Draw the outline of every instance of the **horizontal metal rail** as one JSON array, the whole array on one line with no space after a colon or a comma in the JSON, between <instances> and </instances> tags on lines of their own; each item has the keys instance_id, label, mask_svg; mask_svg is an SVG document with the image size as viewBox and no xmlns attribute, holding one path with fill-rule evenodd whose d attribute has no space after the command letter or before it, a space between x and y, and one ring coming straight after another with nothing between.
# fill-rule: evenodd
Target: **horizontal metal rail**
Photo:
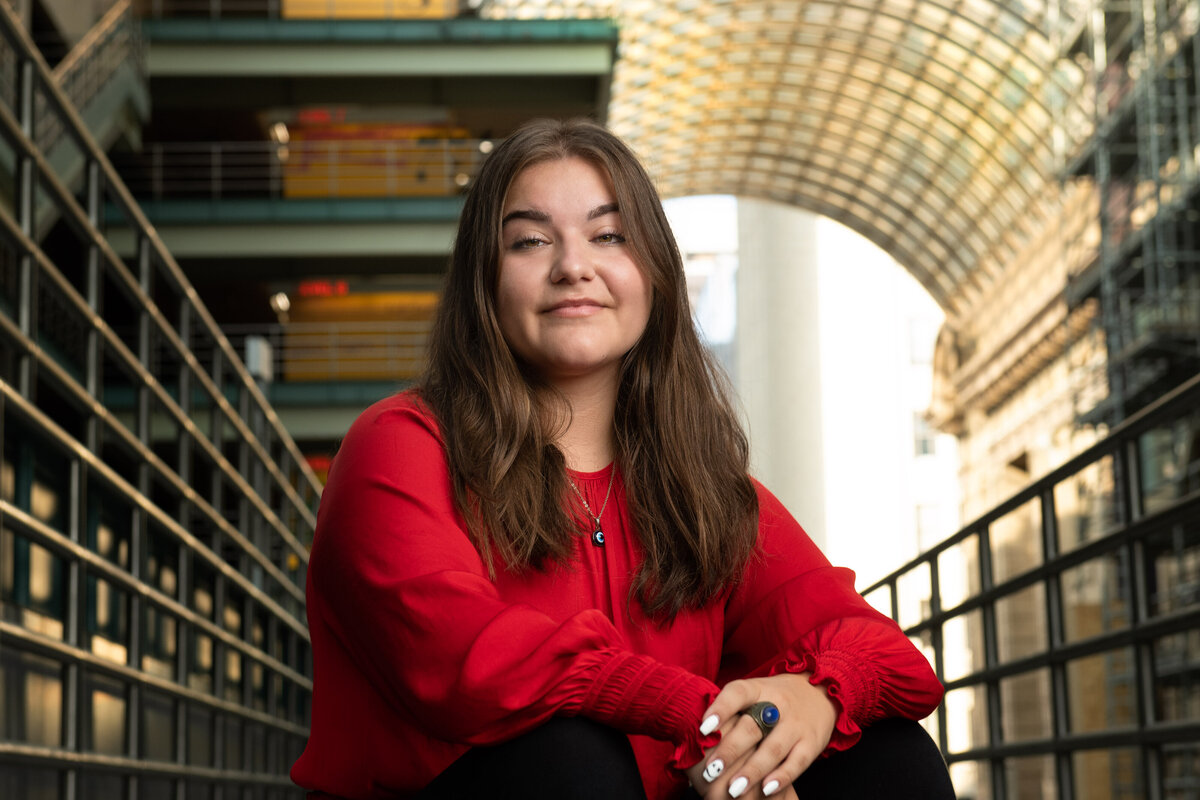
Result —
<instances>
[{"instance_id":1,"label":"horizontal metal rail","mask_svg":"<svg viewBox=\"0 0 1200 800\"><path fill-rule=\"evenodd\" d=\"M435 196L460 194L474 179L484 154L490 151L491 140L469 139L344 139L292 140L286 144L264 142L155 143L146 145L140 153L121 155L116 165L126 184L137 197L158 200L165 198L198 198L267 197L280 198Z\"/></svg>"},{"instance_id":2,"label":"horizontal metal rail","mask_svg":"<svg viewBox=\"0 0 1200 800\"><path fill-rule=\"evenodd\" d=\"M467 11L477 11L487 4L487 0L139 0L139 11L145 16L155 18L188 17L231 18L259 17L274 18L320 18L324 19L351 18L401 19L408 18L448 18Z\"/></svg>"}]
</instances>

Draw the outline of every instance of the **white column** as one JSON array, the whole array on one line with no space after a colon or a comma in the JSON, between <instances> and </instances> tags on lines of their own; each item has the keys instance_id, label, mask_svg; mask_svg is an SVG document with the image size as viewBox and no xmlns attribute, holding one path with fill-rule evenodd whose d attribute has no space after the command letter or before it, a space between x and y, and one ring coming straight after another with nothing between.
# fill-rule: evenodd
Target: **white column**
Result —
<instances>
[{"instance_id":1,"label":"white column","mask_svg":"<svg viewBox=\"0 0 1200 800\"><path fill-rule=\"evenodd\" d=\"M734 379L749 426L753 474L782 501L820 547L825 545L825 488L823 458L816 240L816 216L781 204L751 199L738 199L738 233L737 326Z\"/></svg>"}]
</instances>

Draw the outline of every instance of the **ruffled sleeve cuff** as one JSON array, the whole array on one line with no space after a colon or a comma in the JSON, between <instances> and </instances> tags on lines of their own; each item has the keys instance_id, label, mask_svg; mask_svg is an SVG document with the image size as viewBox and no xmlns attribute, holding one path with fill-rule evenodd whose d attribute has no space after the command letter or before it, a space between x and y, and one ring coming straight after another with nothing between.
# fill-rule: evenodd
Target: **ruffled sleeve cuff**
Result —
<instances>
[{"instance_id":1,"label":"ruffled sleeve cuff","mask_svg":"<svg viewBox=\"0 0 1200 800\"><path fill-rule=\"evenodd\" d=\"M785 672L795 674L810 673L809 682L824 689L837 707L838 713L831 739L823 755L848 749L860 740L862 728L860 724L868 721L877 701L878 689L876 683L858 667L859 661L850 653L834 650L819 653L793 652L770 667L768 674L773 675Z\"/></svg>"},{"instance_id":2,"label":"ruffled sleeve cuff","mask_svg":"<svg viewBox=\"0 0 1200 800\"><path fill-rule=\"evenodd\" d=\"M699 732L700 716L716 697L718 690L715 684L682 668L665 664L647 656L625 653L614 657L596 675L579 711L583 715L629 733L636 733L671 742L675 745L671 766L680 769L689 767L701 759L705 750L720 741L717 732L703 737Z\"/></svg>"}]
</instances>

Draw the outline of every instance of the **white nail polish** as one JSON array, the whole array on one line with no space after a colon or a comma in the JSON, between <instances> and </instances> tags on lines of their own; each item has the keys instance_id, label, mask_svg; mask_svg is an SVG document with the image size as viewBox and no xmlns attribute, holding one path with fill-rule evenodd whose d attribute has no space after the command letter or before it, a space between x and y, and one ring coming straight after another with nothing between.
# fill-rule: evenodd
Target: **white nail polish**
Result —
<instances>
[{"instance_id":1,"label":"white nail polish","mask_svg":"<svg viewBox=\"0 0 1200 800\"><path fill-rule=\"evenodd\" d=\"M732 798L737 798L745 791L748 786L748 779L744 777L737 777L729 787L729 793Z\"/></svg>"},{"instance_id":2,"label":"white nail polish","mask_svg":"<svg viewBox=\"0 0 1200 800\"><path fill-rule=\"evenodd\" d=\"M706 781L710 783L720 776L724 768L724 764L722 760L718 758L710 762L704 769L703 776Z\"/></svg>"},{"instance_id":3,"label":"white nail polish","mask_svg":"<svg viewBox=\"0 0 1200 800\"><path fill-rule=\"evenodd\" d=\"M719 726L719 718L715 713L705 718L700 726L699 730L702 735L708 735Z\"/></svg>"},{"instance_id":4,"label":"white nail polish","mask_svg":"<svg viewBox=\"0 0 1200 800\"><path fill-rule=\"evenodd\" d=\"M772 780L763 786L763 792L764 796L769 796L775 793L781 786L777 780Z\"/></svg>"}]
</instances>

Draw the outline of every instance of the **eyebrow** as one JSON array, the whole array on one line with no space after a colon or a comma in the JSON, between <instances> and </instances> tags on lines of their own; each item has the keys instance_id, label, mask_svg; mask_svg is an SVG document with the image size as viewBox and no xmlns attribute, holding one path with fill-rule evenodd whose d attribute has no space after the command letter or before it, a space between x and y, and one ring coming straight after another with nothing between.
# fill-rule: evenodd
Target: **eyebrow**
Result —
<instances>
[{"instance_id":1,"label":"eyebrow","mask_svg":"<svg viewBox=\"0 0 1200 800\"><path fill-rule=\"evenodd\" d=\"M517 219L526 219L539 222L548 222L551 218L548 213L534 209L519 209L506 214L502 219L502 227L512 220ZM586 218L590 221L611 213L619 213L619 205L615 202L600 205L590 210Z\"/></svg>"}]
</instances>

